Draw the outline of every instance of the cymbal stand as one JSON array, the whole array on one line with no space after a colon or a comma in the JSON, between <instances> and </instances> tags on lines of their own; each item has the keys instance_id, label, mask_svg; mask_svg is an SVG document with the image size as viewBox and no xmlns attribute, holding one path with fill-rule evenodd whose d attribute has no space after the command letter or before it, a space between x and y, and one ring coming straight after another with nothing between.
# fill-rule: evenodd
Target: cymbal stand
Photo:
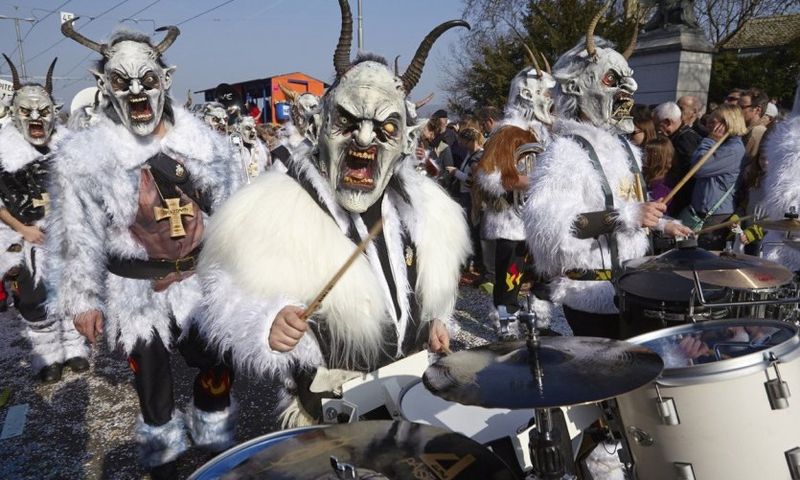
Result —
<instances>
[{"instance_id":1,"label":"cymbal stand","mask_svg":"<svg viewBox=\"0 0 800 480\"><path fill-rule=\"evenodd\" d=\"M561 438L567 427L561 416L557 426L551 408L535 408L535 427L529 431L529 446L533 478L539 478L547 480L559 480L563 478L572 478L573 468L569 468L565 462L565 458L571 462L573 455L568 441L566 445ZM518 320L526 326L527 333L526 343L528 350L530 368L539 389L543 389L543 373L538 356L540 342L539 331L536 324L536 316L531 311L531 298L527 296L527 308L517 313Z\"/></svg>"}]
</instances>

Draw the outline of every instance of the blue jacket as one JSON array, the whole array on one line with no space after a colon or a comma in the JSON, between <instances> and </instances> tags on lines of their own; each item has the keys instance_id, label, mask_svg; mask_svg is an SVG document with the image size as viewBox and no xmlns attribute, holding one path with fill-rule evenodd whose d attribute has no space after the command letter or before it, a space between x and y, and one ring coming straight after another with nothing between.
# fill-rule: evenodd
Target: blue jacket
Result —
<instances>
[{"instance_id":1,"label":"blue jacket","mask_svg":"<svg viewBox=\"0 0 800 480\"><path fill-rule=\"evenodd\" d=\"M728 138L696 173L694 177L696 179L693 191L691 203L697 213L705 214L714 206L731 186L735 185L744 161L745 149L740 136ZM693 166L716 142L710 138L704 138L692 156L691 162ZM734 214L734 192L732 192L713 214Z\"/></svg>"}]
</instances>

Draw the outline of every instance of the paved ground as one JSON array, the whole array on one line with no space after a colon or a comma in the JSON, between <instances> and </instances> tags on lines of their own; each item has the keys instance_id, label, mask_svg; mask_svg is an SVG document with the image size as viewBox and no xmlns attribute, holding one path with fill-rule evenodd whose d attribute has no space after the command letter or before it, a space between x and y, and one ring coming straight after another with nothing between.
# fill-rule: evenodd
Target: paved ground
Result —
<instances>
[{"instance_id":1,"label":"paved ground","mask_svg":"<svg viewBox=\"0 0 800 480\"><path fill-rule=\"evenodd\" d=\"M5 419L9 406L27 404L29 408L26 425L22 435L0 441L0 479L18 480L61 479L131 479L148 478L136 467L136 451L132 435L138 405L127 364L119 353L101 349L94 351L91 371L80 374L66 372L61 382L48 386L39 385L31 374L27 357L29 347L16 313L10 311L0 315L0 390L9 387L12 394L7 404L0 409L0 419ZM237 428L237 441L243 441L268 433L276 428L271 409L277 396L269 381L237 378L234 393L240 405L240 418ZM495 333L487 326L486 319L491 308L491 298L470 287L462 287L456 311L463 329L453 341L454 350L493 341ZM181 407L189 401L193 374L177 356L172 362L176 378L176 400ZM207 454L191 450L179 462L183 479L210 458ZM553 324L553 329L564 332L567 328L560 317Z\"/></svg>"}]
</instances>

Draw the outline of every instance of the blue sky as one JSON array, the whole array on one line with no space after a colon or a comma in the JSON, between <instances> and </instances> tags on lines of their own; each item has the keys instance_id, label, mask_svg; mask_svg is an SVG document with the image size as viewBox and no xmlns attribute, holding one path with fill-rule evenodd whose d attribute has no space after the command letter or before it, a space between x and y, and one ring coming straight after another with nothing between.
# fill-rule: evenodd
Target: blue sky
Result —
<instances>
[{"instance_id":1,"label":"blue sky","mask_svg":"<svg viewBox=\"0 0 800 480\"><path fill-rule=\"evenodd\" d=\"M333 76L332 56L339 33L340 17L337 0L234 0L217 9L181 25L181 35L165 55L167 63L177 65L172 92L173 96L183 104L187 89L200 90L225 82L230 83L299 70L328 82ZM31 31L31 23L20 23L28 75L42 76L55 55L59 57L55 77L67 77L54 83L55 96L68 105L76 92L95 83L88 77L88 67L99 56L69 39L53 46L62 39L58 11L69 11L83 18L76 23L77 30L91 39L102 41L122 19L134 17L140 22L125 21L126 25L151 34L153 27L179 23L226 1L217 0L0 0L0 15L42 19ZM401 69L409 61L423 37L436 25L444 21L461 17L463 8L462 0L362 0L364 19L364 48L391 59L400 54ZM430 55L420 82L411 96L414 100L436 91L433 107L445 102L440 88L445 79L442 68L450 54L450 46L460 41L461 32L455 28L440 38ZM0 20L0 49L17 62L16 39L13 21ZM8 79L9 70L2 61L0 78ZM357 0L351 0L356 30ZM107 12L91 22L87 19ZM57 12L45 18L51 10Z\"/></svg>"}]
</instances>

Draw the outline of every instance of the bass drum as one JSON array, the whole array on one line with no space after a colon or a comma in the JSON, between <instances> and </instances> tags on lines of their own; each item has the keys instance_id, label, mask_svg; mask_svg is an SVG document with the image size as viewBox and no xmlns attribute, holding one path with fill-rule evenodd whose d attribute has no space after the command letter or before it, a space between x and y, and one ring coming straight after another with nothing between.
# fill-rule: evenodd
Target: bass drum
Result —
<instances>
[{"instance_id":1,"label":"bass drum","mask_svg":"<svg viewBox=\"0 0 800 480\"><path fill-rule=\"evenodd\" d=\"M628 341L653 349L663 358L665 367L661 376L651 384L616 398L639 479L646 480L670 480L679 479L716 480L791 479L800 477L800 399L789 397L789 390L800 391L800 338L795 325L771 320L736 319L713 321L674 327L633 338Z\"/></svg>"},{"instance_id":2,"label":"bass drum","mask_svg":"<svg viewBox=\"0 0 800 480\"><path fill-rule=\"evenodd\" d=\"M689 316L690 299L693 294L694 282L669 271L633 271L624 272L617 282L619 297L620 322L620 336L624 339L650 332L692 322ZM718 302L730 300L730 291L724 288L703 284L704 294L707 302ZM722 319L728 316L728 309L711 310L701 307L695 307L695 316L701 319Z\"/></svg>"}]
</instances>

